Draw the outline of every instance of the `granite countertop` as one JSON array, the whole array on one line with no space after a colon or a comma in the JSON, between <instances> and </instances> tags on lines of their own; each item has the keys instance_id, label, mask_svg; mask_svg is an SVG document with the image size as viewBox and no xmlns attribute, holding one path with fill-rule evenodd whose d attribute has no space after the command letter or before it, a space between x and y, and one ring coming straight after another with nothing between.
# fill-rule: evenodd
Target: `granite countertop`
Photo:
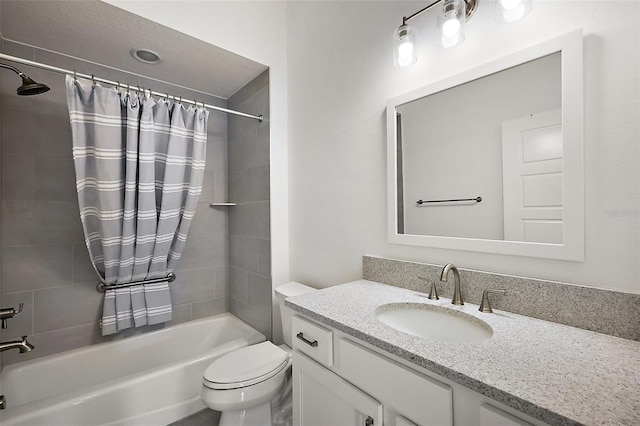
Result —
<instances>
[{"instance_id":1,"label":"granite countertop","mask_svg":"<svg viewBox=\"0 0 640 426\"><path fill-rule=\"evenodd\" d=\"M422 293L365 280L361 280L286 299L285 304L293 310L458 383L547 423L555 425L640 425L640 342L623 339L497 310L490 314L478 312L478 305L467 303L463 306L453 306L448 299L430 300ZM442 306L466 313L484 321L492 327L494 334L489 340L473 343L452 343L429 340L401 332L377 320L375 315L376 307L390 303L419 303Z\"/></svg>"}]
</instances>

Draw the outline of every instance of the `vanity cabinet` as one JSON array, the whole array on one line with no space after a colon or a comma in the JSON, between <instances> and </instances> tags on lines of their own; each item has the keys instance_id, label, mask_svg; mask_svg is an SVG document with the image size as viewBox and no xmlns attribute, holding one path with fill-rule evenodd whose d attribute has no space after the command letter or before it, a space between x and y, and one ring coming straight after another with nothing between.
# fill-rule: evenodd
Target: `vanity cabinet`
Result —
<instances>
[{"instance_id":1,"label":"vanity cabinet","mask_svg":"<svg viewBox=\"0 0 640 426\"><path fill-rule=\"evenodd\" d=\"M325 426L330 425L353 426L425 426L429 425L446 426L512 426L545 425L539 421L447 379L356 339L338 330L322 325L296 314L292 321L293 344L293 418L295 426Z\"/></svg>"},{"instance_id":2,"label":"vanity cabinet","mask_svg":"<svg viewBox=\"0 0 640 426\"><path fill-rule=\"evenodd\" d=\"M382 419L383 408L381 403L306 356L294 351L293 367L295 411L295 424L308 426L349 425L375 426L383 424Z\"/></svg>"}]
</instances>

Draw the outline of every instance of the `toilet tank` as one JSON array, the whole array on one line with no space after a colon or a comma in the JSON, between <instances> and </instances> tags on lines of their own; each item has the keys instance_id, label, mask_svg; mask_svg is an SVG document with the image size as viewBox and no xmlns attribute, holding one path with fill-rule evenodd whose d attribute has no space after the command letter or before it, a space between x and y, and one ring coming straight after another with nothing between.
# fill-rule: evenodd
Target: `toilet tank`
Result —
<instances>
[{"instance_id":1,"label":"toilet tank","mask_svg":"<svg viewBox=\"0 0 640 426\"><path fill-rule=\"evenodd\" d=\"M293 312L292 310L284 306L284 302L287 297L295 296L312 292L317 291L316 289L296 282L290 282L277 287L275 290L276 295L280 309L283 332L283 338L286 345L292 347L291 325Z\"/></svg>"}]
</instances>

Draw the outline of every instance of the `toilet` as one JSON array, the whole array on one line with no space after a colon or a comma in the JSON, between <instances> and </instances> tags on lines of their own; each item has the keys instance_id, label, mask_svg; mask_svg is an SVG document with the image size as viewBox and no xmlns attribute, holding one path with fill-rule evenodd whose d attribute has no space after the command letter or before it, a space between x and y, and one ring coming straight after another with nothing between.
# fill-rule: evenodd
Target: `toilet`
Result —
<instances>
[{"instance_id":1,"label":"toilet","mask_svg":"<svg viewBox=\"0 0 640 426\"><path fill-rule=\"evenodd\" d=\"M234 350L213 361L204 373L201 398L205 405L211 409L222 412L219 426L271 426L271 400L282 392L286 379L286 374L291 364L291 320L293 312L284 306L284 300L288 297L316 291L312 288L296 282L291 282L275 288L275 291L280 308L285 345L277 346L268 341Z\"/></svg>"}]
</instances>

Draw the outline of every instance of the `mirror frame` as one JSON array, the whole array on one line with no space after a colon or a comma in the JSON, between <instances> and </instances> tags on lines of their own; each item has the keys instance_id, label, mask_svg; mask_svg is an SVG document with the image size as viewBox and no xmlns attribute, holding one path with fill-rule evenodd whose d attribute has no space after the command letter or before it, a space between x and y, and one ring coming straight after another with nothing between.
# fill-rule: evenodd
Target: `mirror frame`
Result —
<instances>
[{"instance_id":1,"label":"mirror frame","mask_svg":"<svg viewBox=\"0 0 640 426\"><path fill-rule=\"evenodd\" d=\"M394 98L387 102L387 129L388 237L390 243L438 248L576 261L584 261L584 192L583 161L583 45L582 30L577 30L530 47ZM562 114L563 132L563 225L562 244L539 243L408 234L398 234L397 190L396 108L403 104L513 67L561 51Z\"/></svg>"}]
</instances>

